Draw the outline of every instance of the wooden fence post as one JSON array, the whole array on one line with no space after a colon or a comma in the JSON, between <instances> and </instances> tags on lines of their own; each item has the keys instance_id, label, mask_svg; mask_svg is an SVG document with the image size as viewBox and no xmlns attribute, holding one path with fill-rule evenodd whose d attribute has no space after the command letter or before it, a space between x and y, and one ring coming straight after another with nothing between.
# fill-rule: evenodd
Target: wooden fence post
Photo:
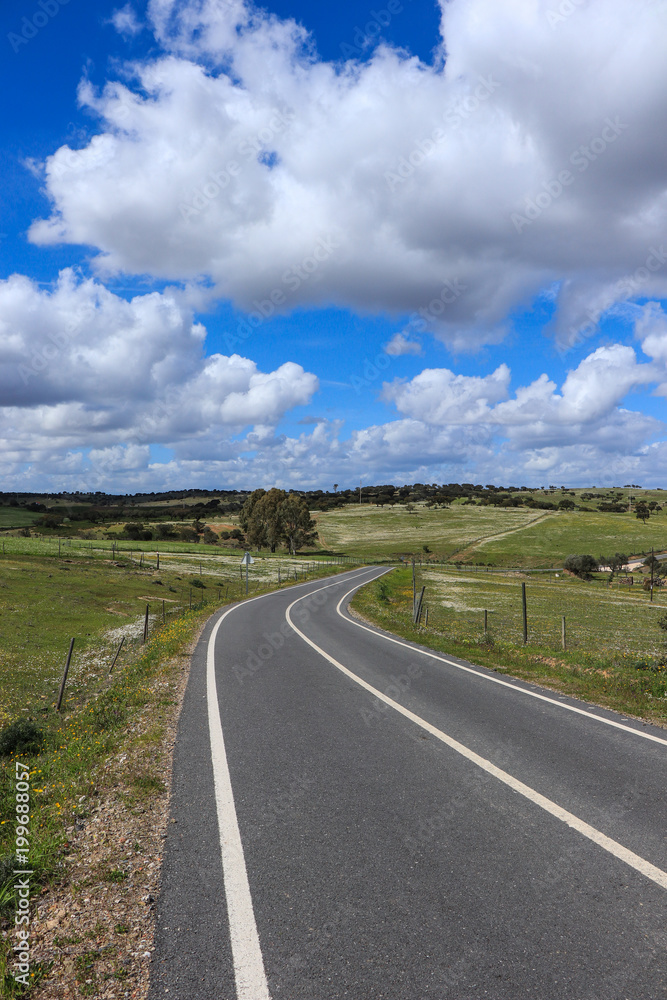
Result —
<instances>
[{"instance_id":1,"label":"wooden fence post","mask_svg":"<svg viewBox=\"0 0 667 1000\"><path fill-rule=\"evenodd\" d=\"M70 644L65 666L64 672L60 688L56 709L59 712L61 708L66 683L72 655L75 639L72 637Z\"/></svg>"},{"instance_id":2,"label":"wooden fence post","mask_svg":"<svg viewBox=\"0 0 667 1000\"><path fill-rule=\"evenodd\" d=\"M146 607L144 624L143 637L143 643L145 644L147 640L148 631L149 613L149 604L147 604Z\"/></svg>"},{"instance_id":3,"label":"wooden fence post","mask_svg":"<svg viewBox=\"0 0 667 1000\"><path fill-rule=\"evenodd\" d=\"M566 640L566 617L564 614L562 617L562 649L565 651L567 647Z\"/></svg>"},{"instance_id":4,"label":"wooden fence post","mask_svg":"<svg viewBox=\"0 0 667 1000\"><path fill-rule=\"evenodd\" d=\"M417 606L415 610L414 617L414 624L418 624L421 616L422 604L424 596L425 590L425 586L423 586L419 597L417 602Z\"/></svg>"},{"instance_id":5,"label":"wooden fence post","mask_svg":"<svg viewBox=\"0 0 667 1000\"><path fill-rule=\"evenodd\" d=\"M123 646L125 637L123 636L121 640L115 655L113 661L109 670L109 674L110 676L114 668L119 655Z\"/></svg>"},{"instance_id":6,"label":"wooden fence post","mask_svg":"<svg viewBox=\"0 0 667 1000\"><path fill-rule=\"evenodd\" d=\"M522 582L522 606L523 628L523 643L527 644L528 633L527 612L526 590L526 586L525 582Z\"/></svg>"}]
</instances>

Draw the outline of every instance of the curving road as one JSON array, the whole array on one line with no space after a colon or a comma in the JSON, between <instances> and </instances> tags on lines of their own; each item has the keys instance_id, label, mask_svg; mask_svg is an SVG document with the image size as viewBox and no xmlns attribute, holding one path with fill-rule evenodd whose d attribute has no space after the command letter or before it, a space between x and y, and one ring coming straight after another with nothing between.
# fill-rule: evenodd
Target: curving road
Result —
<instances>
[{"instance_id":1,"label":"curving road","mask_svg":"<svg viewBox=\"0 0 667 1000\"><path fill-rule=\"evenodd\" d=\"M356 588L384 572L373 567L287 589L234 606L211 618L194 655L175 751L171 820L166 839L150 997L183 1000L482 1000L656 1000L667 995L667 850L666 842L667 732L419 648L350 618L345 605Z\"/></svg>"}]
</instances>

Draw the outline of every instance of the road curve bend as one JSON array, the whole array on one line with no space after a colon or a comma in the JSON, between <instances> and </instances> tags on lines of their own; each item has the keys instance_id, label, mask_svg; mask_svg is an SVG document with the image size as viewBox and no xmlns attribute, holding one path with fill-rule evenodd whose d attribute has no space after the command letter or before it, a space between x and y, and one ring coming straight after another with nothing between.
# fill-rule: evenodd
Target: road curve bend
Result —
<instances>
[{"instance_id":1,"label":"road curve bend","mask_svg":"<svg viewBox=\"0 0 667 1000\"><path fill-rule=\"evenodd\" d=\"M406 642L350 617L346 606L354 591L386 570L366 568L285 589L232 606L211 617L195 650L177 738L149 1000L428 1000L654 1000L667 995L666 732Z\"/></svg>"}]
</instances>

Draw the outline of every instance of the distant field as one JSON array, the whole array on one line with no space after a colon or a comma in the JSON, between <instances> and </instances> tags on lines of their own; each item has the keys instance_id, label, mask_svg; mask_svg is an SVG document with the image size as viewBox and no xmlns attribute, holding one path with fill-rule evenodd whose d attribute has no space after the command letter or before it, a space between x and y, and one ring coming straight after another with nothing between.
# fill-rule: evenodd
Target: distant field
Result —
<instances>
[{"instance_id":1,"label":"distant field","mask_svg":"<svg viewBox=\"0 0 667 1000\"><path fill-rule=\"evenodd\" d=\"M9 508L0 506L0 530L4 530L12 528L31 526L42 515L32 511L16 508Z\"/></svg>"},{"instance_id":2,"label":"distant field","mask_svg":"<svg viewBox=\"0 0 667 1000\"><path fill-rule=\"evenodd\" d=\"M369 505L351 505L341 510L316 514L321 545L324 549L362 555L368 558L385 558L408 553L422 553L424 544L438 558L474 563L521 568L548 568L561 565L566 556L573 553L612 554L618 551L632 554L667 550L667 513L663 511L642 524L633 513L544 512L520 508L500 508L453 504L449 509L434 510L418 504L412 513L406 507L380 508Z\"/></svg>"},{"instance_id":3,"label":"distant field","mask_svg":"<svg viewBox=\"0 0 667 1000\"><path fill-rule=\"evenodd\" d=\"M649 553L653 546L657 552L667 550L667 514L663 511L643 523L632 513L619 514L575 512L549 514L543 521L518 533L475 545L469 561L518 567L546 567L559 565L567 555L588 553L596 557L621 552L629 554Z\"/></svg>"},{"instance_id":4,"label":"distant field","mask_svg":"<svg viewBox=\"0 0 667 1000\"><path fill-rule=\"evenodd\" d=\"M321 546L327 550L379 558L411 552L421 552L426 544L436 555L446 558L474 542L499 533L524 528L543 517L544 513L521 508L500 508L465 506L456 504L447 509L435 510L416 504L413 513L403 506L380 508L373 505L352 505L337 511L318 513L316 517Z\"/></svg>"}]
</instances>

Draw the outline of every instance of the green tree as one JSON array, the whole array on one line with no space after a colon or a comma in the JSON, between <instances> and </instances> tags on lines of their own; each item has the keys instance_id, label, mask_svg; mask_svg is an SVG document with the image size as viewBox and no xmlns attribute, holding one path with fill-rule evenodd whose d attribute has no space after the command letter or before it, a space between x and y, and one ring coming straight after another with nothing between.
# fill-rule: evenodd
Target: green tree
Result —
<instances>
[{"instance_id":1,"label":"green tree","mask_svg":"<svg viewBox=\"0 0 667 1000\"><path fill-rule=\"evenodd\" d=\"M598 562L592 555L587 554L583 555L571 555L566 558L563 565L564 569L574 574L583 579L590 579L590 575L598 569Z\"/></svg>"},{"instance_id":2,"label":"green tree","mask_svg":"<svg viewBox=\"0 0 667 1000\"><path fill-rule=\"evenodd\" d=\"M639 501L636 506L635 510L637 519L641 519L644 524L649 518L650 516L650 511L648 505L643 501Z\"/></svg>"},{"instance_id":3,"label":"green tree","mask_svg":"<svg viewBox=\"0 0 667 1000\"><path fill-rule=\"evenodd\" d=\"M284 542L292 554L302 545L311 543L316 537L315 524L311 519L306 499L273 487L270 491L256 490L245 502L240 519L241 524L245 531L248 544L259 548L268 547L272 553Z\"/></svg>"},{"instance_id":4,"label":"green tree","mask_svg":"<svg viewBox=\"0 0 667 1000\"><path fill-rule=\"evenodd\" d=\"M317 536L315 523L312 519L305 498L292 495L288 495L279 506L279 513L281 520L281 533L288 546L290 553L294 556L297 549L305 545L312 544Z\"/></svg>"}]
</instances>

